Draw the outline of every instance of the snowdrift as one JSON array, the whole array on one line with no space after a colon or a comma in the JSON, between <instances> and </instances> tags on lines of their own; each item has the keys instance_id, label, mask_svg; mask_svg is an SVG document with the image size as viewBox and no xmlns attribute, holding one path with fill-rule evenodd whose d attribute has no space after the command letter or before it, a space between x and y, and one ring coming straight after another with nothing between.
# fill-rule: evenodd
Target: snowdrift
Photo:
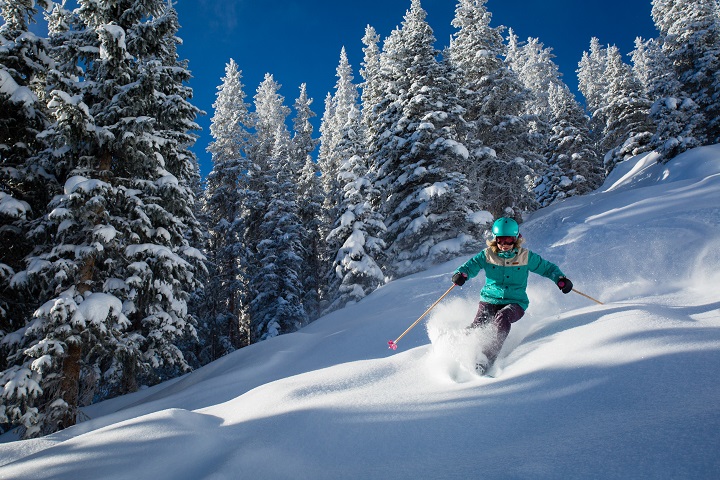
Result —
<instances>
[{"instance_id":1,"label":"snowdrift","mask_svg":"<svg viewBox=\"0 0 720 480\"><path fill-rule=\"evenodd\" d=\"M386 347L450 286L450 274L467 256L387 284L362 301L322 318L300 331L248 347L181 378L84 409L90 420L41 440L17 441L8 433L0 447L0 478L108 479L121 478L213 479L460 478L718 478L720 474L720 297L720 145L689 151L666 165L657 164L652 153L622 163L594 194L564 201L533 214L521 227L529 248L561 266L577 288L606 303L599 306L576 294L563 295L549 280L533 275L529 285L530 309L514 327L498 361L497 378L477 377L461 367L472 346L451 335L472 321L482 280L480 276L454 291L392 351Z\"/></svg>"}]
</instances>

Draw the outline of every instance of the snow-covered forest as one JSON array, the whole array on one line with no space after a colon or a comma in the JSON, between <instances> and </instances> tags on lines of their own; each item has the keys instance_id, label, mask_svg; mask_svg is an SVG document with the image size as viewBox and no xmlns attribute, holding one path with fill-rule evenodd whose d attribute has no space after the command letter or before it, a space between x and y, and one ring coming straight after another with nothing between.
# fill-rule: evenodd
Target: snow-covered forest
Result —
<instances>
[{"instance_id":1,"label":"snow-covered forest","mask_svg":"<svg viewBox=\"0 0 720 480\"><path fill-rule=\"evenodd\" d=\"M658 37L638 40L629 57L594 38L578 63L579 101L562 80L549 49L538 38L519 39L510 28L492 27L485 0L458 0L451 43L439 52L420 0L412 0L401 25L383 40L370 25L363 36L363 63L353 68L342 50L334 90L325 99L319 132L312 131L313 102L302 85L291 109L270 73L249 98L239 65L230 60L218 89L211 125L213 170L202 185L193 147L199 109L193 105L189 66L177 54L179 21L171 1L80 0L74 9L48 1L5 0L0 3L0 215L0 423L3 429L19 427L23 437L43 436L82 421L82 407L168 380L246 346L302 328L319 317L359 301L382 285L483 247L488 223L504 214L521 221L535 210L595 191L620 162L648 151L662 164L691 148L718 143L720 131L720 7L717 0L653 0L651 9ZM43 9L50 30L46 39L30 32L30 21L40 13Z\"/></svg>"}]
</instances>

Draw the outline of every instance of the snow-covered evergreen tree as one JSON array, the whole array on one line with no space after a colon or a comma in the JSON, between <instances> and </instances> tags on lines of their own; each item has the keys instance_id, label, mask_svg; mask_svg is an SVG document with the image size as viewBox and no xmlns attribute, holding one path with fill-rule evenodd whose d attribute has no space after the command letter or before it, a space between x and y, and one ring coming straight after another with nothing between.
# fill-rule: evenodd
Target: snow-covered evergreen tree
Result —
<instances>
[{"instance_id":1,"label":"snow-covered evergreen tree","mask_svg":"<svg viewBox=\"0 0 720 480\"><path fill-rule=\"evenodd\" d=\"M652 98L664 96L668 94L672 94L680 88L680 84L669 61L662 51L658 42L656 39L650 39L646 41L637 36L634 43L635 47L631 54L633 73L642 86L646 94Z\"/></svg>"},{"instance_id":2,"label":"snow-covered evergreen tree","mask_svg":"<svg viewBox=\"0 0 720 480\"><path fill-rule=\"evenodd\" d=\"M17 183L20 176L24 178L31 174L27 161L43 148L42 139L37 136L46 127L47 113L44 103L45 88L44 81L48 70L53 67L52 61L48 54L49 46L47 40L38 37L29 31L29 26L37 12L34 1L22 0L7 0L0 3L0 14L4 22L0 27L0 120L0 157L2 164L0 176L4 193L11 195L13 189L17 189L17 195L26 196ZM41 1L44 7L49 7L49 1Z\"/></svg>"},{"instance_id":3,"label":"snow-covered evergreen tree","mask_svg":"<svg viewBox=\"0 0 720 480\"><path fill-rule=\"evenodd\" d=\"M680 86L680 90L659 98L665 100L655 105L653 116L662 118L657 127L665 127L664 135L659 131L660 137L666 137L662 147L666 160L697 143L702 144L715 143L719 140L720 126L720 85L716 73L720 66L720 7L716 0L702 0L690 3L665 0L653 0L652 16L659 33L656 43L662 56L663 66L672 70ZM686 121L687 117L693 119L686 123L691 127L683 130L675 123ZM660 55L652 51L655 58Z\"/></svg>"},{"instance_id":4,"label":"snow-covered evergreen tree","mask_svg":"<svg viewBox=\"0 0 720 480\"><path fill-rule=\"evenodd\" d=\"M31 221L43 213L52 195L58 191L57 183L35 161L37 155L44 147L44 141L38 134L46 128L48 113L44 103L44 79L48 70L52 67L52 61L48 55L48 41L29 32L29 26L38 12L34 2L25 0L7 0L0 3L0 14L4 23L0 27L0 244L4 246L0 251L0 372L6 367L7 354L12 348L9 341L3 344L3 336L22 327L33 311L32 296L23 299L22 293L11 288L10 281L15 272L23 269L22 261L34 246L28 236ZM46 9L50 2L36 2Z\"/></svg>"},{"instance_id":5,"label":"snow-covered evergreen tree","mask_svg":"<svg viewBox=\"0 0 720 480\"><path fill-rule=\"evenodd\" d=\"M294 107L296 114L293 120L293 171L297 177L297 204L299 221L304 227L302 272L303 294L302 303L310 321L314 320L319 315L320 303L319 294L322 275L320 267L320 253L321 249L320 228L322 201L323 197L316 164L310 154L316 149L319 141L312 137L313 127L310 121L316 115L311 109L312 100L308 97L306 84L302 84L300 88L300 94L295 102Z\"/></svg>"},{"instance_id":6,"label":"snow-covered evergreen tree","mask_svg":"<svg viewBox=\"0 0 720 480\"><path fill-rule=\"evenodd\" d=\"M379 104L379 99L382 95L378 74L380 66L380 37L374 28L368 25L365 30L365 34L362 40L364 45L363 49L364 57L360 71L363 81L361 85L361 104L364 106L361 112L365 135L367 134L368 126L374 122L375 114L373 107Z\"/></svg>"},{"instance_id":7,"label":"snow-covered evergreen tree","mask_svg":"<svg viewBox=\"0 0 720 480\"><path fill-rule=\"evenodd\" d=\"M364 119L359 112L357 86L353 84L352 70L343 47L336 73L338 78L334 94L329 100L324 118L322 141L324 145L323 170L326 188L326 204L330 204L332 198L340 199L333 209L334 215L327 218L325 241L327 254L325 263L326 273L322 293L324 312L335 310L350 302L359 300L376 288L384 279L377 261L383 253L384 244L380 238L384 225L377 209L379 196L368 176L365 145L366 139ZM365 80L364 98L369 102L380 94L372 87L378 67L377 33L369 26L363 41L366 42L366 61L363 73Z\"/></svg>"},{"instance_id":8,"label":"snow-covered evergreen tree","mask_svg":"<svg viewBox=\"0 0 720 480\"><path fill-rule=\"evenodd\" d=\"M255 127L254 137L248 154L249 162L249 170L240 181L240 203L239 212L244 226L240 243L242 251L240 255L247 260L242 269L243 275L241 280L243 288L243 309L247 312L245 317L250 333L250 343L256 343L262 336L261 327L258 327L255 312L252 303L259 294L255 279L260 266L257 248L262 239L261 229L272 193L269 189L270 181L270 160L275 143L277 126L284 123L289 111L282 103L283 99L277 94L280 86L268 72L257 88L254 98L255 113L254 111Z\"/></svg>"},{"instance_id":9,"label":"snow-covered evergreen tree","mask_svg":"<svg viewBox=\"0 0 720 480\"><path fill-rule=\"evenodd\" d=\"M655 131L650 141L650 147L661 154L664 162L688 149L699 146L699 142L694 132L703 132L706 123L704 115L700 114L698 105L685 93L669 60L655 39L644 41L637 37L632 55L634 75L640 82L647 97L653 101L650 111L650 118L655 126Z\"/></svg>"},{"instance_id":10,"label":"snow-covered evergreen tree","mask_svg":"<svg viewBox=\"0 0 720 480\"><path fill-rule=\"evenodd\" d=\"M275 145L268 160L268 170L266 175L268 198L267 209L260 227L260 241L257 245L258 268L252 277L257 293L250 303L253 326L253 335L260 340L295 331L305 325L308 320L302 302L304 295L302 265L304 250L302 242L306 235L297 213L295 181L292 165L291 143L289 134L284 124L278 124L275 136ZM261 119L263 114L259 110L258 114Z\"/></svg>"},{"instance_id":11,"label":"snow-covered evergreen tree","mask_svg":"<svg viewBox=\"0 0 720 480\"><path fill-rule=\"evenodd\" d=\"M582 107L575 98L566 85L555 84L550 86L548 105L551 110L552 132L548 142L547 163L548 167L536 189L537 198L541 206L546 206L558 200L571 196L589 193L600 186L604 178L601 160L592 143L589 130L589 119L585 114Z\"/></svg>"},{"instance_id":12,"label":"snow-covered evergreen tree","mask_svg":"<svg viewBox=\"0 0 720 480\"><path fill-rule=\"evenodd\" d=\"M536 38L530 37L521 46L511 29L508 40L509 45L506 61L512 70L529 93L524 106L525 115L528 120L530 130L529 134L532 146L541 158L532 164L536 179L534 191L538 197L544 192L554 189L555 185L542 184L557 179L557 175L549 174L548 170L553 170L554 166L549 164L554 154L555 146L551 143L551 139L555 134L553 128L560 119L555 118L555 112L551 106L550 94L558 88L563 89L567 88L561 78L559 68L553 61L552 49L546 47Z\"/></svg>"},{"instance_id":13,"label":"snow-covered evergreen tree","mask_svg":"<svg viewBox=\"0 0 720 480\"><path fill-rule=\"evenodd\" d=\"M334 152L337 136L333 95L328 93L324 101L324 108L320 126L320 140L318 158L318 165L321 175L321 184L324 195L320 230L322 239L326 236L337 213L337 209L341 198L339 187L336 183L339 162ZM323 263L327 263L328 252L323 252ZM339 88L336 82L335 91Z\"/></svg>"},{"instance_id":14,"label":"snow-covered evergreen tree","mask_svg":"<svg viewBox=\"0 0 720 480\"><path fill-rule=\"evenodd\" d=\"M298 193L298 216L300 221L305 227L306 238L303 242L304 247L303 274L304 293L303 302L309 321L315 320L320 313L320 295L323 275L321 259L321 253L324 247L324 242L320 235L323 195L319 175L319 170L317 164L312 157L308 156L299 176L297 185Z\"/></svg>"},{"instance_id":15,"label":"snow-covered evergreen tree","mask_svg":"<svg viewBox=\"0 0 720 480\"><path fill-rule=\"evenodd\" d=\"M382 256L385 245L381 238L384 231L384 224L376 206L379 200L379 193L374 187L368 171L365 156L363 125L356 101L357 97L357 89L349 88L344 91L351 93L345 99L345 106L338 105L336 110L345 112L345 123L340 128L335 152L340 160L337 182L343 193L343 198L339 208L340 213L326 239L329 250L335 254L327 276L325 300L329 304L324 311L328 312L340 308L350 302L358 301L383 283L384 276L378 262ZM346 70L346 85L351 85L352 77ZM338 117L335 121L343 120Z\"/></svg>"},{"instance_id":16,"label":"snow-covered evergreen tree","mask_svg":"<svg viewBox=\"0 0 720 480\"><path fill-rule=\"evenodd\" d=\"M551 115L551 110L549 98L552 87L564 85L557 64L553 61L554 55L551 48L546 48L538 38L529 37L523 45L519 44L512 30L509 31L509 45L515 45L513 53L507 55L507 62L516 74L523 85L530 93L525 104L525 112L538 117L538 121L549 123Z\"/></svg>"},{"instance_id":17,"label":"snow-covered evergreen tree","mask_svg":"<svg viewBox=\"0 0 720 480\"><path fill-rule=\"evenodd\" d=\"M326 313L360 300L384 283L384 275L380 266L383 260L385 244L381 237L385 228L383 220L373 205L374 201L380 196L380 192L376 190L367 170L366 162L361 155L354 155L341 165L341 175L345 183L344 190L343 212L337 223L337 227L328 236L344 239L335 257L334 270L330 279L330 289L333 301L327 308Z\"/></svg>"},{"instance_id":18,"label":"snow-covered evergreen tree","mask_svg":"<svg viewBox=\"0 0 720 480\"><path fill-rule=\"evenodd\" d=\"M345 48L342 47L336 73L337 79L333 94L328 94L321 125L320 150L318 159L324 196L320 231L323 247L320 257L320 268L324 279L333 268L337 252L343 240L329 235L340 217L344 193L340 173L340 167L353 153L348 154L349 150L356 153L364 139L360 138L348 138L347 122L351 113L357 109L358 88L353 82L352 68L349 63ZM322 281L320 291L321 309L324 310L334 299L335 292L327 282Z\"/></svg>"},{"instance_id":19,"label":"snow-covered evergreen tree","mask_svg":"<svg viewBox=\"0 0 720 480\"><path fill-rule=\"evenodd\" d=\"M471 200L466 177L458 170L471 157L458 131L462 109L455 97L455 86L451 83L449 70L437 60L433 34L419 0L412 0L401 27L393 31L383 46L378 76L384 96L378 105L364 106L376 110L378 120L369 128L371 169L377 174L377 185L383 193L382 210L387 228L386 235L390 273L396 275L409 274L418 269L423 261L437 261L464 250L478 247L474 235L473 209L467 205Z\"/></svg>"},{"instance_id":20,"label":"snow-covered evergreen tree","mask_svg":"<svg viewBox=\"0 0 720 480\"><path fill-rule=\"evenodd\" d=\"M474 122L477 136L482 145L492 148L497 152L499 157L512 159L517 155L518 147L504 148L502 141L509 141L504 137L502 129L507 128L511 129L520 124L520 128L508 136L522 132L527 129L521 116L528 93L521 84L516 74L509 70L503 59L506 51L502 35L504 27L490 27L492 15L485 7L487 0L460 0L457 4L452 25L457 29L445 54L456 75L456 80L459 84L459 99L466 110L462 117L466 120Z\"/></svg>"},{"instance_id":21,"label":"snow-covered evergreen tree","mask_svg":"<svg viewBox=\"0 0 720 480\"><path fill-rule=\"evenodd\" d=\"M203 332L213 349L210 360L248 344L249 337L248 326L239 322L242 317L242 268L247 262L240 241L244 232L239 210L241 203L240 192L241 184L250 168L247 152L251 139L252 117L246 104L242 73L233 59L227 64L214 106L215 112L211 122L210 130L213 140L207 149L212 154L213 168L208 176L203 205L203 210L208 222L208 238L207 255L213 274L204 288L212 292L210 299L214 302L210 311L203 320L208 328Z\"/></svg>"},{"instance_id":22,"label":"snow-covered evergreen tree","mask_svg":"<svg viewBox=\"0 0 720 480\"><path fill-rule=\"evenodd\" d=\"M534 172L530 164L535 158L537 149L533 147L528 123L522 112L529 93L503 60L506 50L502 36L503 27L490 27L491 13L485 8L486 0L460 0L457 4L452 25L457 29L445 54L452 69L462 113L462 122L456 122L463 132L470 157L461 164L470 186L470 198L495 216L505 215L508 208L519 218L522 212L534 209L536 205L531 190L534 179Z\"/></svg>"},{"instance_id":23,"label":"snow-covered evergreen tree","mask_svg":"<svg viewBox=\"0 0 720 480\"><path fill-rule=\"evenodd\" d=\"M344 142L342 135L342 129L346 123L349 113L356 106L358 94L357 86L353 83L352 70L344 47L340 51L340 59L336 71L337 80L334 89L334 93L327 97L321 127L320 150L318 160L325 197L323 208L325 215L325 234L329 231L330 227L338 216L339 208L343 195L341 187L338 183L337 176L343 157L343 153L338 145ZM328 248L332 252L334 248Z\"/></svg>"},{"instance_id":24,"label":"snow-covered evergreen tree","mask_svg":"<svg viewBox=\"0 0 720 480\"><path fill-rule=\"evenodd\" d=\"M606 120L602 115L601 107L604 106L604 101L608 88L605 76L605 71L607 67L607 48L603 47L597 37L592 37L590 43L590 51L584 51L577 70L579 91L581 92L585 100L585 106L590 116L591 120L590 129L593 136L593 141L599 142L605 127Z\"/></svg>"},{"instance_id":25,"label":"snow-covered evergreen tree","mask_svg":"<svg viewBox=\"0 0 720 480\"><path fill-rule=\"evenodd\" d=\"M606 172L610 172L618 162L650 149L649 144L654 130L649 118L651 102L645 95L639 81L635 78L629 65L624 63L616 46L610 46L607 50L607 62L604 77L607 83L607 90L602 101L603 105L598 110L606 122L602 139L599 145L600 151L604 153L604 164Z\"/></svg>"},{"instance_id":26,"label":"snow-covered evergreen tree","mask_svg":"<svg viewBox=\"0 0 720 480\"><path fill-rule=\"evenodd\" d=\"M188 367L177 344L194 332L193 319L187 312L188 293L196 288L194 274L204 258L191 242L200 237L193 211L193 188L197 178L197 164L189 149L194 140L195 118L199 111L188 102L192 91L182 84L190 78L184 62L177 61L177 18L174 9L160 0L108 2L81 0L73 13L56 6L49 23L57 68L48 79L53 123L43 134L52 148L43 158L64 189L50 204L48 213L32 232L39 246L26 260L27 269L14 275L14 284L37 292L38 307L30 324L21 332L23 349L13 357L13 366L3 373L3 401L9 421L22 423L29 437L75 424L78 407L91 401L136 389L140 382L152 382Z\"/></svg>"},{"instance_id":27,"label":"snow-covered evergreen tree","mask_svg":"<svg viewBox=\"0 0 720 480\"><path fill-rule=\"evenodd\" d=\"M284 104L284 99L279 93L280 85L267 73L255 96L256 138L251 156L254 164L249 191L253 195L246 197L244 207L246 214L245 247L253 252L253 264L249 273L248 287L252 292L249 305L252 341L257 341L296 330L308 321L302 303L303 294L301 273L303 253L302 239L306 235L297 215L297 196L293 166L293 149L291 139L285 123L289 110Z\"/></svg>"},{"instance_id":28,"label":"snow-covered evergreen tree","mask_svg":"<svg viewBox=\"0 0 720 480\"><path fill-rule=\"evenodd\" d=\"M154 368L148 376L127 371L122 378L124 392L136 390L139 381L156 382L179 374L188 369L181 347L196 340L195 318L188 314L187 300L198 285L194 274L204 269L204 257L200 251L203 236L195 214L198 209L195 193L198 189L200 175L196 156L191 149L198 136L193 132L201 128L194 121L203 112L191 103L193 92L188 83L192 77L186 60L180 59L177 50L181 40L176 36L180 28L176 11L171 3L161 0L151 2L134 0L127 5L134 16L124 9L121 19L128 22L128 41L134 56L141 59L139 73L139 90L127 92L127 104L119 125L137 138L143 135L155 162L148 162L142 155L143 167L127 169L129 186L146 191L149 197L144 201L155 232L151 238L154 243L170 250L177 258L168 261L164 252L147 246L138 250L130 259L145 261L151 269L147 279L133 284L137 289L136 311L128 314L129 318L141 326L137 331L143 338L141 349L143 364ZM144 120L147 115L154 120L154 125L130 128L125 124L132 115ZM111 115L106 121L116 121ZM135 179L129 176L136 171Z\"/></svg>"},{"instance_id":29,"label":"snow-covered evergreen tree","mask_svg":"<svg viewBox=\"0 0 720 480\"><path fill-rule=\"evenodd\" d=\"M579 88L585 99L587 108L591 113L598 109L603 103L603 98L607 89L607 82L604 78L604 74L607 64L607 49L601 45L598 37L592 37L590 43L590 51L584 51L577 70L579 83Z\"/></svg>"},{"instance_id":30,"label":"snow-covered evergreen tree","mask_svg":"<svg viewBox=\"0 0 720 480\"><path fill-rule=\"evenodd\" d=\"M561 77L558 66L553 61L554 56L549 48L545 48L538 38L529 38L521 46L511 29L509 36L509 52L506 60L530 94L525 105L526 111L530 116L531 131L537 147L543 154L545 167L540 171L536 171L540 177L534 190L540 206L546 206L555 201L569 196L587 193L599 186L603 178L601 164L590 137L589 120Z\"/></svg>"},{"instance_id":31,"label":"snow-covered evergreen tree","mask_svg":"<svg viewBox=\"0 0 720 480\"><path fill-rule=\"evenodd\" d=\"M304 82L299 88L300 92L298 97L294 103L295 116L292 120L293 127L292 148L292 152L294 165L293 169L299 171L303 168L308 158L316 149L320 141L313 138L313 126L310 120L317 115L312 111L311 106L314 100L309 98L307 92L307 86Z\"/></svg>"},{"instance_id":32,"label":"snow-covered evergreen tree","mask_svg":"<svg viewBox=\"0 0 720 480\"><path fill-rule=\"evenodd\" d=\"M678 79L692 100L696 103L707 120L704 143L717 143L720 139L720 79L717 74L720 69L720 6L716 0L698 0L691 2L684 2L676 0L652 0L652 17L659 32L659 41L662 49L675 70Z\"/></svg>"}]
</instances>

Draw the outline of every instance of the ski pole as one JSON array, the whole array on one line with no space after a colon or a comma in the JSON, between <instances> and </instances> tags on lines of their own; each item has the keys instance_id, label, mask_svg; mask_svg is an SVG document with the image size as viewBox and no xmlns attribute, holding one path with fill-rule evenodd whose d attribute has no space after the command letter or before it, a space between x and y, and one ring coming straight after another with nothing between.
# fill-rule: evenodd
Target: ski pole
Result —
<instances>
[{"instance_id":1,"label":"ski pole","mask_svg":"<svg viewBox=\"0 0 720 480\"><path fill-rule=\"evenodd\" d=\"M453 285L434 303L409 327L395 340L388 341L389 349L396 350L397 348L397 343L413 328L420 322L420 320L426 316L445 296L449 294L452 289L457 285L453 283Z\"/></svg>"},{"instance_id":2,"label":"ski pole","mask_svg":"<svg viewBox=\"0 0 720 480\"><path fill-rule=\"evenodd\" d=\"M589 299L601 305L604 305L604 303L597 300L579 291L574 288L572 288L572 291Z\"/></svg>"}]
</instances>

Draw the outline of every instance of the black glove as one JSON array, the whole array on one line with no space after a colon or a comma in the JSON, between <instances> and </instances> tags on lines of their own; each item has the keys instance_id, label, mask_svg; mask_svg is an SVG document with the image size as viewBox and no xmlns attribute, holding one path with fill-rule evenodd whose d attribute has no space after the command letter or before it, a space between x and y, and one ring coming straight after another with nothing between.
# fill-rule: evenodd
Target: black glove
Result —
<instances>
[{"instance_id":1,"label":"black glove","mask_svg":"<svg viewBox=\"0 0 720 480\"><path fill-rule=\"evenodd\" d=\"M468 277L467 278L467 274L460 272L458 272L453 275L452 280L453 283L458 286L462 286L466 281Z\"/></svg>"},{"instance_id":2,"label":"black glove","mask_svg":"<svg viewBox=\"0 0 720 480\"><path fill-rule=\"evenodd\" d=\"M564 277L560 277L560 278L557 283L558 288L565 294L571 292L573 288L573 284L568 278Z\"/></svg>"}]
</instances>

